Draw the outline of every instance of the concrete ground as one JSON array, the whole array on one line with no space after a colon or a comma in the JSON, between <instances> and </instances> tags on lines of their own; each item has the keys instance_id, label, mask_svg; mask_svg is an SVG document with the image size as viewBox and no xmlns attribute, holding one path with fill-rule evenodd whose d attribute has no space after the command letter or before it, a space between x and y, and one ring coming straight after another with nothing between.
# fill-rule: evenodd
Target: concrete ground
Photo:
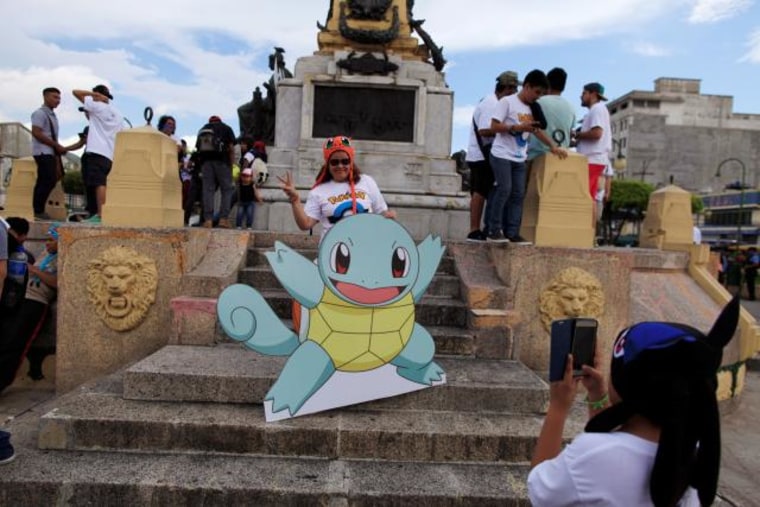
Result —
<instances>
[{"instance_id":1,"label":"concrete ground","mask_svg":"<svg viewBox=\"0 0 760 507\"><path fill-rule=\"evenodd\" d=\"M715 505L750 507L760 505L757 496L758 487L757 482L760 470L760 358L750 362L743 393L738 403L725 410L722 419L722 463L719 488L719 499ZM24 376L20 376L15 383L0 395L0 429L11 420L51 400L55 397L54 384L52 380L54 376L52 358L48 357L44 366L46 379L34 382ZM742 305L760 321L760 301L742 301ZM19 448L20 452L17 458L23 460L23 450ZM25 363L20 371L25 374L27 368Z\"/></svg>"}]
</instances>

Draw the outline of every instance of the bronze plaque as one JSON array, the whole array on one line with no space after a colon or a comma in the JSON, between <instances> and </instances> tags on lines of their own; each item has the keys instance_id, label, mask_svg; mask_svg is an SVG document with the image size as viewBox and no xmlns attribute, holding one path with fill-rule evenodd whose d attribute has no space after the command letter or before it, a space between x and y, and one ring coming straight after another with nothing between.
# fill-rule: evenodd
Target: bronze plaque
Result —
<instances>
[{"instance_id":1,"label":"bronze plaque","mask_svg":"<svg viewBox=\"0 0 760 507\"><path fill-rule=\"evenodd\" d=\"M412 89L397 89L337 86L315 86L314 101L314 112L312 138L324 138L340 134L361 140L404 142L414 143L414 133L416 102L416 91Z\"/></svg>"}]
</instances>

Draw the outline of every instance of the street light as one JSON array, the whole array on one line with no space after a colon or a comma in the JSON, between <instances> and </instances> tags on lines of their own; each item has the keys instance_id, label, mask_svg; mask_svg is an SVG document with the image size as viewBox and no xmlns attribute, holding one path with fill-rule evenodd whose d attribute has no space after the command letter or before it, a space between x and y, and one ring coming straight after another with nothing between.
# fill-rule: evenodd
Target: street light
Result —
<instances>
[{"instance_id":1,"label":"street light","mask_svg":"<svg viewBox=\"0 0 760 507\"><path fill-rule=\"evenodd\" d=\"M742 226L744 202L744 195L746 172L746 166L739 158L729 158L720 162L716 172L715 177L721 177L721 170L724 165L728 163L735 162L739 164L741 168L740 192L739 211L739 217L737 227L737 245L740 245L742 241Z\"/></svg>"},{"instance_id":2,"label":"street light","mask_svg":"<svg viewBox=\"0 0 760 507\"><path fill-rule=\"evenodd\" d=\"M617 156L613 161L612 165L616 172L624 172L627 166L627 162L626 158L622 153L622 140L612 139L613 151L617 144Z\"/></svg>"}]
</instances>

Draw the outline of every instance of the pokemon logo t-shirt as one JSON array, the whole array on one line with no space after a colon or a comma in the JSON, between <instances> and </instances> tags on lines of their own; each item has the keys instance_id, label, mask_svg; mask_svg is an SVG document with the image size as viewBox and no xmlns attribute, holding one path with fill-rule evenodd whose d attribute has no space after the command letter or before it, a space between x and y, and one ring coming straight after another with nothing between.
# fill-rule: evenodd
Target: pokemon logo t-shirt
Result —
<instances>
[{"instance_id":1,"label":"pokemon logo t-shirt","mask_svg":"<svg viewBox=\"0 0 760 507\"><path fill-rule=\"evenodd\" d=\"M495 137L492 147L492 156L516 162L524 162L527 158L528 141L530 134L526 132L499 132ZM533 121L532 113L529 105L522 102L517 93L500 99L492 111L492 118L508 126Z\"/></svg>"},{"instance_id":2,"label":"pokemon logo t-shirt","mask_svg":"<svg viewBox=\"0 0 760 507\"><path fill-rule=\"evenodd\" d=\"M352 206L351 189L348 182L340 182L330 181L319 185L310 191L304 209L306 215L321 222L322 228L322 237L340 219L353 213ZM355 185L357 213L370 213L381 214L389 209L374 179L364 173Z\"/></svg>"}]
</instances>

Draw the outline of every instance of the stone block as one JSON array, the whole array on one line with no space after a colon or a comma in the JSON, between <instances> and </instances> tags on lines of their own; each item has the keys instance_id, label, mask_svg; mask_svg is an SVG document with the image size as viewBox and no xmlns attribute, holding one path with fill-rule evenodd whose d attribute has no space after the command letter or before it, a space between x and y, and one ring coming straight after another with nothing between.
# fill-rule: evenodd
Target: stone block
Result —
<instances>
[{"instance_id":1,"label":"stone block","mask_svg":"<svg viewBox=\"0 0 760 507\"><path fill-rule=\"evenodd\" d=\"M26 218L30 222L34 221L33 196L33 191L36 181L37 170L35 160L31 157L17 158L13 161L11 179L7 191L3 214L6 217L14 216Z\"/></svg>"},{"instance_id":2,"label":"stone block","mask_svg":"<svg viewBox=\"0 0 760 507\"><path fill-rule=\"evenodd\" d=\"M172 332L173 318L170 301L183 293L184 278L192 272L210 282L216 277L227 280L234 275L245 257L247 246L247 235L229 231L212 231L193 228L173 229L147 229L85 226L72 224L60 227L59 253L59 283L62 288L58 297L56 390L65 392L86 381L115 371L145 357L168 343ZM113 247L122 247L130 249L154 263L157 276L154 303L148 306L142 319L128 332L112 328L108 322L97 315L91 298L89 276L91 268L89 262ZM126 294L131 302L142 298L130 280ZM207 258L216 260L213 267L201 261ZM209 246L218 250L212 254L208 252ZM219 240L211 241L211 237L222 236ZM97 294L97 287L91 287Z\"/></svg>"},{"instance_id":3,"label":"stone block","mask_svg":"<svg viewBox=\"0 0 760 507\"><path fill-rule=\"evenodd\" d=\"M509 325L513 315L510 311L503 309L471 309L468 314L468 327L475 329L503 328Z\"/></svg>"},{"instance_id":4,"label":"stone block","mask_svg":"<svg viewBox=\"0 0 760 507\"><path fill-rule=\"evenodd\" d=\"M592 226L593 210L593 202L589 193L588 178L588 164L585 156L572 153L563 161L551 154L540 156L533 161L524 204L521 235L538 246L554 246L584 248L593 247L594 231Z\"/></svg>"},{"instance_id":5,"label":"stone block","mask_svg":"<svg viewBox=\"0 0 760 507\"><path fill-rule=\"evenodd\" d=\"M231 344L212 347L182 346L168 346L125 370L123 394L125 398L150 401L233 403L260 404L282 368L286 358L263 356L239 346ZM525 366L515 361L456 357L439 357L435 359L447 373L447 384L431 389L427 389L406 395L376 401L360 405L369 409L397 409L516 413L534 413L544 410L548 395L546 384Z\"/></svg>"},{"instance_id":6,"label":"stone block","mask_svg":"<svg viewBox=\"0 0 760 507\"><path fill-rule=\"evenodd\" d=\"M476 329L474 332L475 350L474 352L476 357L490 359L513 359L513 336L512 329L508 327L492 327L490 328Z\"/></svg>"},{"instance_id":7,"label":"stone block","mask_svg":"<svg viewBox=\"0 0 760 507\"><path fill-rule=\"evenodd\" d=\"M186 297L176 297L170 301L173 325L168 343L172 345L213 345L217 340L217 328L216 299Z\"/></svg>"},{"instance_id":8,"label":"stone block","mask_svg":"<svg viewBox=\"0 0 760 507\"><path fill-rule=\"evenodd\" d=\"M691 194L677 186L671 185L653 192L650 196L646 217L642 224L639 240L640 246L644 248L654 248L662 250L688 250L693 243L693 221L691 209Z\"/></svg>"},{"instance_id":9,"label":"stone block","mask_svg":"<svg viewBox=\"0 0 760 507\"><path fill-rule=\"evenodd\" d=\"M105 225L140 227L182 227L184 222L181 198L181 184L177 175L177 146L175 142L152 127L147 126L118 132L116 139L113 166L108 178L107 200L102 213L102 220Z\"/></svg>"}]
</instances>

